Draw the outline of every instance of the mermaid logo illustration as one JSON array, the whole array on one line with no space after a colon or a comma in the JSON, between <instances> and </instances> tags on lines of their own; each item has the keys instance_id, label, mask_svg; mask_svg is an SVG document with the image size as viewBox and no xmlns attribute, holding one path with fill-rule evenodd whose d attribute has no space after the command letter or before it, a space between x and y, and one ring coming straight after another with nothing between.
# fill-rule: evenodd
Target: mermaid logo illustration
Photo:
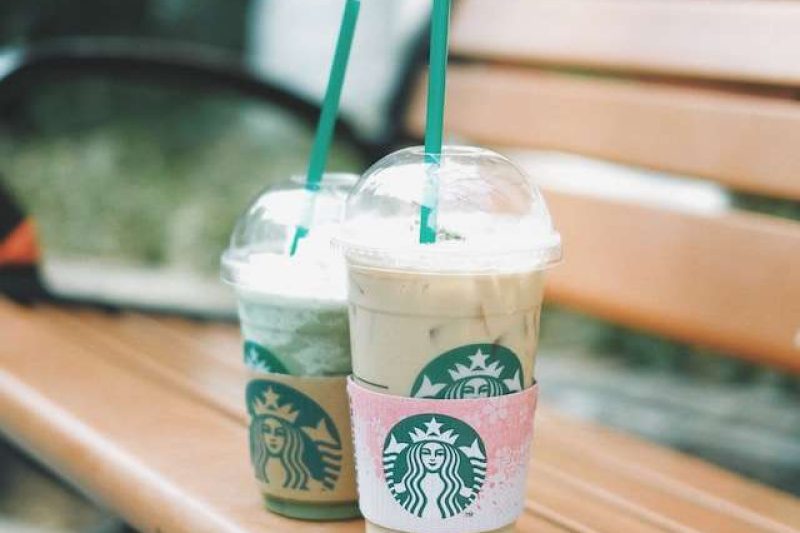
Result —
<instances>
[{"instance_id":1,"label":"mermaid logo illustration","mask_svg":"<svg viewBox=\"0 0 800 533\"><path fill-rule=\"evenodd\" d=\"M257 343L249 340L244 343L244 362L247 367L253 370L265 373L272 373L287 374L289 373L283 364L271 351Z\"/></svg>"},{"instance_id":2,"label":"mermaid logo illustration","mask_svg":"<svg viewBox=\"0 0 800 533\"><path fill-rule=\"evenodd\" d=\"M393 427L386 439L383 450L384 470L389 488L394 498L406 511L418 517L428 519L445 519L460 514L476 499L485 479L487 465L484 444L472 427L457 419L441 414L414 415L401 421Z\"/></svg>"},{"instance_id":3,"label":"mermaid logo illustration","mask_svg":"<svg viewBox=\"0 0 800 533\"><path fill-rule=\"evenodd\" d=\"M250 443L251 461L258 479L271 486L302 491L320 490L325 491L333 490L338 480L341 468L341 439L333 421L316 402L301 392L282 383L265 380L254 380L248 385L246 393L247 403L251 419L250 426Z\"/></svg>"},{"instance_id":4,"label":"mermaid logo illustration","mask_svg":"<svg viewBox=\"0 0 800 533\"><path fill-rule=\"evenodd\" d=\"M424 368L412 387L411 396L421 398L452 399L469 399L503 395L521 391L523 387L522 369L519 361L512 351L503 346L490 344L474 344L461 347L447 352L437 357Z\"/></svg>"}]
</instances>

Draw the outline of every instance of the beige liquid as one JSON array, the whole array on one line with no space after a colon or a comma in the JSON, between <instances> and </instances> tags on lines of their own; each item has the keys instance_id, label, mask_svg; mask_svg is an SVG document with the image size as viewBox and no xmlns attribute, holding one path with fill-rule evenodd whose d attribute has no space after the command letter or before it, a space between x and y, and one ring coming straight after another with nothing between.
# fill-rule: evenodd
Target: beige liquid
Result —
<instances>
[{"instance_id":1,"label":"beige liquid","mask_svg":"<svg viewBox=\"0 0 800 533\"><path fill-rule=\"evenodd\" d=\"M376 269L351 264L349 270L349 303L352 361L354 375L361 384L377 392L403 396L409 396L413 385L423 368L436 357L452 349L471 344L499 344L514 352L522 365L524 387L532 386L534 379L534 369L544 277L544 271L488 274L446 274ZM366 521L366 533L401 533ZM514 531L514 524L509 524L491 533L505 533Z\"/></svg>"},{"instance_id":2,"label":"beige liquid","mask_svg":"<svg viewBox=\"0 0 800 533\"><path fill-rule=\"evenodd\" d=\"M544 276L543 271L473 275L391 271L350 265L349 274L350 328L353 371L356 378L364 385L378 392L407 396L421 371L432 359L452 349L465 345L482 343L502 345L516 354L522 367L524 387L530 386L534 380L534 367Z\"/></svg>"}]
</instances>

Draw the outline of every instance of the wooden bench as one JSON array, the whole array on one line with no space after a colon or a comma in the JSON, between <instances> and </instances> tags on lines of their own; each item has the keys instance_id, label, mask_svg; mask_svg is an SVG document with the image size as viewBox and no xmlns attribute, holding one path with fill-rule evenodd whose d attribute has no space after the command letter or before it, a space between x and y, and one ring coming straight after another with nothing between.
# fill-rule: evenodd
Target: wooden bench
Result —
<instances>
[{"instance_id":1,"label":"wooden bench","mask_svg":"<svg viewBox=\"0 0 800 533\"><path fill-rule=\"evenodd\" d=\"M0 426L5 434L65 478L143 531L309 531L360 531L361 523L354 521L321 525L284 519L263 510L248 461L246 417L242 400L245 377L239 361L240 341L235 326L126 314L113 314L48 307L27 308L0 301L0 406ZM541 532L648 531L790 532L800 529L800 504L794 498L686 456L598 427L565 418L545 406L539 414L527 510L519 522L521 531Z\"/></svg>"},{"instance_id":2,"label":"wooden bench","mask_svg":"<svg viewBox=\"0 0 800 533\"><path fill-rule=\"evenodd\" d=\"M634 2L623 0L501 0L494 2L467 0L459 4L452 33L452 62L448 79L446 130L480 144L562 151L715 181L734 191L800 201L800 67L794 51L800 47L800 4L777 1L734 0L729 2L685 0ZM717 348L748 359L797 372L800 366L800 225L795 221L737 210L709 213L694 213L553 190L545 192L565 244L566 262L553 271L548 283L550 300L629 326L646 329L676 339ZM409 117L409 128L418 134L424 129L424 83L419 84Z\"/></svg>"},{"instance_id":3,"label":"wooden bench","mask_svg":"<svg viewBox=\"0 0 800 533\"><path fill-rule=\"evenodd\" d=\"M448 129L485 144L553 148L716 179L733 188L799 199L800 105L789 98L800 79L790 45L797 45L798 8L784 2L625 2L562 0L547 2L471 0L459 5L453 30L454 63L449 81ZM248 464L240 338L235 326L129 313L119 314L45 306L23 307L0 299L0 430L59 474L143 531L184 532L353 532L362 530L360 521L320 524L288 520L264 511ZM553 273L548 298L618 322L725 349L751 359L798 370L796 335L800 319L800 227L796 223L738 211L702 216L548 190L547 196L565 241L567 261ZM519 521L520 532L800 532L800 501L685 455L604 428L566 418L544 405L539 412L526 511ZM617 79L568 75L552 66L615 70ZM410 129L420 131L420 95L409 113ZM753 51L760 42L778 48L766 54ZM718 80L746 80L746 87L723 85ZM694 41L692 57L681 48Z\"/></svg>"}]
</instances>

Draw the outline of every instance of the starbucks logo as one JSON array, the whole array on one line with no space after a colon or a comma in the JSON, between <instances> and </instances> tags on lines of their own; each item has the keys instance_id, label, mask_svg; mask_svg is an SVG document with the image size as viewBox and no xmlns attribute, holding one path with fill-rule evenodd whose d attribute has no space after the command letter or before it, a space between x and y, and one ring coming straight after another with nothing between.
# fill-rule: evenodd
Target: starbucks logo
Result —
<instances>
[{"instance_id":1,"label":"starbucks logo","mask_svg":"<svg viewBox=\"0 0 800 533\"><path fill-rule=\"evenodd\" d=\"M265 373L274 373L287 374L289 373L283 364L271 351L255 342L251 341L246 341L244 345L244 361L246 366L251 369Z\"/></svg>"},{"instance_id":2,"label":"starbucks logo","mask_svg":"<svg viewBox=\"0 0 800 533\"><path fill-rule=\"evenodd\" d=\"M251 418L250 427L250 441L251 461L258 479L271 485L304 491L315 490L333 490L340 475L342 454L341 439L333 421L315 401L299 391L282 383L265 380L254 380L249 383L246 392L246 401Z\"/></svg>"},{"instance_id":3,"label":"starbucks logo","mask_svg":"<svg viewBox=\"0 0 800 533\"><path fill-rule=\"evenodd\" d=\"M521 391L523 387L523 378L520 362L513 352L505 347L493 344L473 344L451 350L437 357L424 368L413 385L411 392L411 397L445 399L469 399L503 395Z\"/></svg>"},{"instance_id":4,"label":"starbucks logo","mask_svg":"<svg viewBox=\"0 0 800 533\"><path fill-rule=\"evenodd\" d=\"M395 425L388 435L383 448L383 458L384 470L389 488L394 498L406 511L420 518L440 519L449 518L463 512L476 498L483 485L486 475L486 454L484 444L473 428L459 420L442 414L426 414L408 417Z\"/></svg>"}]
</instances>

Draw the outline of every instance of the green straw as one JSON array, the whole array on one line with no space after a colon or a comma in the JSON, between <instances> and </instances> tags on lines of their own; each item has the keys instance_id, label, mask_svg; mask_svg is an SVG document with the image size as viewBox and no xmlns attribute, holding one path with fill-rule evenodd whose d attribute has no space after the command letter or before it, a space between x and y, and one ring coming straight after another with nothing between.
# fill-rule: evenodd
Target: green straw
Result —
<instances>
[{"instance_id":1,"label":"green straw","mask_svg":"<svg viewBox=\"0 0 800 533\"><path fill-rule=\"evenodd\" d=\"M297 250L299 241L307 235L313 211L314 196L319 189L326 165L329 150L335 127L343 85L360 6L360 0L347 0L342 19L326 91L310 157L305 188L311 193L303 219L300 224L296 227L289 254L294 255Z\"/></svg>"},{"instance_id":2,"label":"green straw","mask_svg":"<svg viewBox=\"0 0 800 533\"><path fill-rule=\"evenodd\" d=\"M430 165L423 202L420 209L420 226L419 243L435 243L437 236L437 224L436 215L438 199L438 172L442 147L448 43L448 35L451 0L434 0L431 18L431 26L428 91L425 139L425 161Z\"/></svg>"}]
</instances>

